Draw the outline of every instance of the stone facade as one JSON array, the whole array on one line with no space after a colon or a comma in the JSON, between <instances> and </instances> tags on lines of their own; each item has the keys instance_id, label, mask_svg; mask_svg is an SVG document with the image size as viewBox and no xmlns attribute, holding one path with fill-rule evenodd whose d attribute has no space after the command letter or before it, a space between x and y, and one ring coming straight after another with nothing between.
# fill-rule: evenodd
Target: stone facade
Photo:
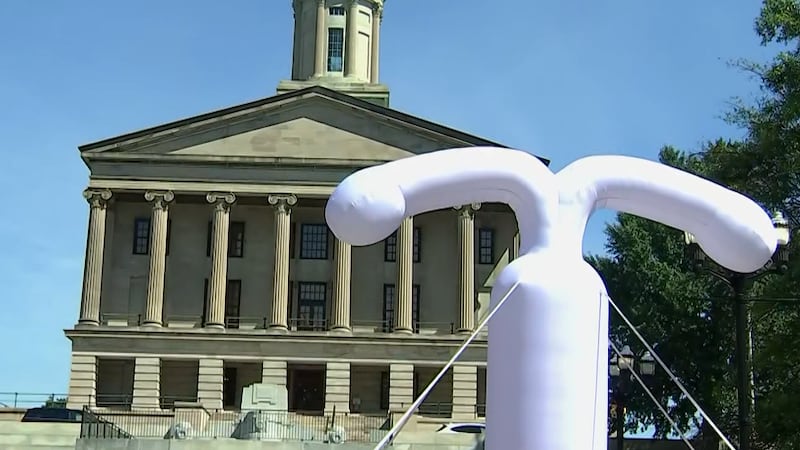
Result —
<instances>
[{"instance_id":1,"label":"stone facade","mask_svg":"<svg viewBox=\"0 0 800 450\"><path fill-rule=\"evenodd\" d=\"M328 231L324 216L325 200L343 178L361 168L446 148L498 144L387 108L389 90L378 82L378 53L382 0L337 3L297 0L295 4L295 48L292 79L281 83L278 96L82 146L79 151L91 174L84 195L90 206L83 291L75 327L65 332L72 343L69 404L151 409L170 408L178 402L194 402L208 409L238 409L243 387L258 382L286 386L290 410L384 412L408 406L487 312L489 291L498 272L517 254L516 224L512 211L500 204L470 205L408 217L393 235L371 246L354 247L339 241ZM484 387L477 374L486 361L485 333L464 355L460 364L433 395L453 416L474 418ZM352 39L345 42L341 75L327 67L337 27Z\"/></svg>"}]
</instances>

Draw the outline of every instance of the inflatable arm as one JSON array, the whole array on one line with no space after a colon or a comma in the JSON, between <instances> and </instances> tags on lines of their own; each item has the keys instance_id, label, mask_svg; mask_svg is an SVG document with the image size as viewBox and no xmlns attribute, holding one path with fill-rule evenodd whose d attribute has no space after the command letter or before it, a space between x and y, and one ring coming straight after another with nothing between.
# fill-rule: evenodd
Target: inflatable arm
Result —
<instances>
[{"instance_id":1,"label":"inflatable arm","mask_svg":"<svg viewBox=\"0 0 800 450\"><path fill-rule=\"evenodd\" d=\"M491 147L469 147L438 151L363 169L347 177L333 192L326 207L326 219L333 232L338 238L355 245L369 245L384 239L397 229L404 218L439 209L482 202L501 202L509 205L515 212L521 233L521 248L526 250L548 244L557 221L558 193L554 175L540 160L527 152Z\"/></svg>"},{"instance_id":2,"label":"inflatable arm","mask_svg":"<svg viewBox=\"0 0 800 450\"><path fill-rule=\"evenodd\" d=\"M774 227L767 213L751 199L710 181L668 166L637 158L621 156L592 156L576 160L556 174L559 187L561 213L581 222L581 235L573 238L582 240L583 227L591 214L597 209L607 208L640 216L692 233L706 254L721 265L733 271L747 273L757 270L769 260L777 245Z\"/></svg>"}]
</instances>

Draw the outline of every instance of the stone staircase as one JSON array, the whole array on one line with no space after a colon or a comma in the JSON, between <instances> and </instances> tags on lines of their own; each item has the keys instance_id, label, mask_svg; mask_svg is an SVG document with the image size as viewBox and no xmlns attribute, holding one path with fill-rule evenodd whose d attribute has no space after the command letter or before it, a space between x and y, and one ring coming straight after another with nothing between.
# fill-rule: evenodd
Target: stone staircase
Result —
<instances>
[{"instance_id":1,"label":"stone staircase","mask_svg":"<svg viewBox=\"0 0 800 450\"><path fill-rule=\"evenodd\" d=\"M0 421L0 450L74 450L77 439L80 433L80 424L64 423L40 423L34 422Z\"/></svg>"}]
</instances>

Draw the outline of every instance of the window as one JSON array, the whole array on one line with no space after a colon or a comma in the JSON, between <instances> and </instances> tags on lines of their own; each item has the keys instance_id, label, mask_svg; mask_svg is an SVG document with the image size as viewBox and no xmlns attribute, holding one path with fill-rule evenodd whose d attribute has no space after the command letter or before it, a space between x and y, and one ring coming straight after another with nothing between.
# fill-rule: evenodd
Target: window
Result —
<instances>
[{"instance_id":1,"label":"window","mask_svg":"<svg viewBox=\"0 0 800 450\"><path fill-rule=\"evenodd\" d=\"M397 230L384 240L384 256L386 262L395 262L397 259ZM413 262L417 263L421 261L421 231L419 227L414 227L413 232Z\"/></svg>"},{"instance_id":2,"label":"window","mask_svg":"<svg viewBox=\"0 0 800 450\"><path fill-rule=\"evenodd\" d=\"M296 259L296 249L297 227L297 223L291 223L290 234L289 245L289 249L290 259Z\"/></svg>"},{"instance_id":3,"label":"window","mask_svg":"<svg viewBox=\"0 0 800 450\"><path fill-rule=\"evenodd\" d=\"M380 406L381 411L389 411L390 387L390 371L381 371L380 390Z\"/></svg>"},{"instance_id":4,"label":"window","mask_svg":"<svg viewBox=\"0 0 800 450\"><path fill-rule=\"evenodd\" d=\"M344 28L328 28L328 57L327 68L328 72L342 72L343 70L344 33Z\"/></svg>"},{"instance_id":5,"label":"window","mask_svg":"<svg viewBox=\"0 0 800 450\"><path fill-rule=\"evenodd\" d=\"M299 286L298 304L299 314L297 328L302 331L324 331L326 322L326 290L327 286L325 283L301 282Z\"/></svg>"},{"instance_id":6,"label":"window","mask_svg":"<svg viewBox=\"0 0 800 450\"><path fill-rule=\"evenodd\" d=\"M134 223L133 250L133 254L144 255L149 254L150 228L150 218L135 218Z\"/></svg>"},{"instance_id":7,"label":"window","mask_svg":"<svg viewBox=\"0 0 800 450\"><path fill-rule=\"evenodd\" d=\"M385 261L390 262L395 262L397 254L397 232L395 232L385 239L384 244L384 251Z\"/></svg>"},{"instance_id":8,"label":"window","mask_svg":"<svg viewBox=\"0 0 800 450\"><path fill-rule=\"evenodd\" d=\"M226 328L239 328L240 311L241 289L242 284L240 280L228 280L227 282L225 300L225 324Z\"/></svg>"},{"instance_id":9,"label":"window","mask_svg":"<svg viewBox=\"0 0 800 450\"><path fill-rule=\"evenodd\" d=\"M391 284L384 284L384 302L383 325L383 332L391 332L394 328L394 313L395 291L395 285Z\"/></svg>"},{"instance_id":10,"label":"window","mask_svg":"<svg viewBox=\"0 0 800 450\"><path fill-rule=\"evenodd\" d=\"M479 247L478 260L479 264L494 264L494 229L482 228L479 231Z\"/></svg>"},{"instance_id":11,"label":"window","mask_svg":"<svg viewBox=\"0 0 800 450\"><path fill-rule=\"evenodd\" d=\"M238 379L237 367L224 367L223 372L223 407L228 408L237 407L236 402Z\"/></svg>"},{"instance_id":12,"label":"window","mask_svg":"<svg viewBox=\"0 0 800 450\"><path fill-rule=\"evenodd\" d=\"M204 288L203 309L201 319L201 326L205 326L207 320L208 314L209 289L209 280L207 277L204 281Z\"/></svg>"},{"instance_id":13,"label":"window","mask_svg":"<svg viewBox=\"0 0 800 450\"><path fill-rule=\"evenodd\" d=\"M420 323L419 316L420 290L420 286L416 284L412 286L412 325L414 332L419 332Z\"/></svg>"},{"instance_id":14,"label":"window","mask_svg":"<svg viewBox=\"0 0 800 450\"><path fill-rule=\"evenodd\" d=\"M324 224L303 224L301 227L301 259L328 259L328 227Z\"/></svg>"},{"instance_id":15,"label":"window","mask_svg":"<svg viewBox=\"0 0 800 450\"><path fill-rule=\"evenodd\" d=\"M243 257L245 222L231 222L229 226L228 243L228 257ZM206 256L210 258L211 254L213 235L213 222L209 220L207 230L207 241Z\"/></svg>"},{"instance_id":16,"label":"window","mask_svg":"<svg viewBox=\"0 0 800 450\"><path fill-rule=\"evenodd\" d=\"M345 14L345 8L340 6L336 6L338 7L330 7L329 10L329 14L332 16L344 16Z\"/></svg>"},{"instance_id":17,"label":"window","mask_svg":"<svg viewBox=\"0 0 800 450\"><path fill-rule=\"evenodd\" d=\"M413 263L417 263L421 262L421 233L420 228L414 226L413 233Z\"/></svg>"},{"instance_id":18,"label":"window","mask_svg":"<svg viewBox=\"0 0 800 450\"><path fill-rule=\"evenodd\" d=\"M395 310L394 310L396 294L396 288L394 284L384 284L384 303L383 326L383 332L390 332L394 330L395 322ZM415 332L419 332L419 285L412 285L412 327Z\"/></svg>"},{"instance_id":19,"label":"window","mask_svg":"<svg viewBox=\"0 0 800 450\"><path fill-rule=\"evenodd\" d=\"M228 246L228 257L243 257L244 240L245 230L245 222L231 222L229 227Z\"/></svg>"},{"instance_id":20,"label":"window","mask_svg":"<svg viewBox=\"0 0 800 450\"><path fill-rule=\"evenodd\" d=\"M134 223L133 248L133 254L141 255L145 255L149 254L150 240L151 235L150 218L135 218ZM166 246L165 254L168 256L170 252L171 240L171 219L168 219L167 225Z\"/></svg>"}]
</instances>

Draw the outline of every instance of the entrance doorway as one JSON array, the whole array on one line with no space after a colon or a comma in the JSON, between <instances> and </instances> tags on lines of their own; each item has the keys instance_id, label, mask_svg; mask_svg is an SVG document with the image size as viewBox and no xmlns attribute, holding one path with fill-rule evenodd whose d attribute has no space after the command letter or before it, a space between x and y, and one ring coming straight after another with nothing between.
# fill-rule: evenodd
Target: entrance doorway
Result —
<instances>
[{"instance_id":1,"label":"entrance doorway","mask_svg":"<svg viewBox=\"0 0 800 450\"><path fill-rule=\"evenodd\" d=\"M287 371L288 397L288 407L289 411L305 413L321 414L324 412L325 400L325 366L312 366L305 365L301 366L289 366Z\"/></svg>"}]
</instances>

